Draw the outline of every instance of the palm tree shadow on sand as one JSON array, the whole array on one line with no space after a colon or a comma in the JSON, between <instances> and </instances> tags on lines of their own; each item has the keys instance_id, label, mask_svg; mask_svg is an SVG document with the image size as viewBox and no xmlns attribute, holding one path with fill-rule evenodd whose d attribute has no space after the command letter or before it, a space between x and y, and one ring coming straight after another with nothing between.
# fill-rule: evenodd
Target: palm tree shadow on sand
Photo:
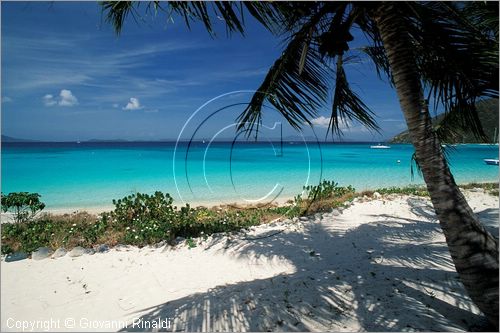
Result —
<instances>
[{"instance_id":1,"label":"palm tree shadow on sand","mask_svg":"<svg viewBox=\"0 0 500 333\"><path fill-rule=\"evenodd\" d=\"M302 230L288 230L274 236L257 240L233 240L228 249L235 250L239 258L256 257L277 257L290 262L297 270L291 274L282 274L271 278L214 287L203 293L198 293L135 312L144 323L172 317L172 325L167 331L333 331L357 330L380 331L405 331L416 330L433 331L470 330L474 331L491 329L483 316L467 295L456 273L445 242L431 239L442 232L428 203L419 200L407 199L412 211L432 219L428 221L389 216L373 216L359 227L352 229L341 227L345 221L341 215L334 219L305 223ZM478 213L482 217L488 216L487 225L498 233L498 211L486 210ZM129 327L128 330L143 331L144 327Z\"/></svg>"}]
</instances>

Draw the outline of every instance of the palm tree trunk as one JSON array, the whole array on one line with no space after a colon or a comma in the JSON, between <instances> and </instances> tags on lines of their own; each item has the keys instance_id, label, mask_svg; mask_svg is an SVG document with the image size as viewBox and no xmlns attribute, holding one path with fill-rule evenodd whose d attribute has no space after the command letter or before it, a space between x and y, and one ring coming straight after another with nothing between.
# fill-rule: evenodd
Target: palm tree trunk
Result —
<instances>
[{"instance_id":1,"label":"palm tree trunk","mask_svg":"<svg viewBox=\"0 0 500 333\"><path fill-rule=\"evenodd\" d=\"M371 14L379 30L391 68L396 89L412 142L415 148L416 158L421 170L437 216L445 236L451 256L460 278L471 298L492 323L498 328L499 296L499 276L498 241L487 232L469 206L457 186L445 160L439 140L433 130L430 116L423 97L420 77L416 69L412 45L409 41L408 33L396 2L381 2L377 9Z\"/></svg>"}]
</instances>

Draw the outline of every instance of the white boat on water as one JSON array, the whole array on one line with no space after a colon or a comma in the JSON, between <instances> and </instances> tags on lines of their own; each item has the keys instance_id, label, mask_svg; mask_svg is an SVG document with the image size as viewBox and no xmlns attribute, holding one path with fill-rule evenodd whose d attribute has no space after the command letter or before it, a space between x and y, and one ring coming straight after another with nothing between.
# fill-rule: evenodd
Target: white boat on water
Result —
<instances>
[{"instance_id":1,"label":"white boat on water","mask_svg":"<svg viewBox=\"0 0 500 333\"><path fill-rule=\"evenodd\" d=\"M391 147L386 145L382 145L380 143L377 145L373 145L369 147L372 149L390 149Z\"/></svg>"},{"instance_id":2,"label":"white boat on water","mask_svg":"<svg viewBox=\"0 0 500 333\"><path fill-rule=\"evenodd\" d=\"M499 165L499 159L483 159L486 164L491 165Z\"/></svg>"}]
</instances>

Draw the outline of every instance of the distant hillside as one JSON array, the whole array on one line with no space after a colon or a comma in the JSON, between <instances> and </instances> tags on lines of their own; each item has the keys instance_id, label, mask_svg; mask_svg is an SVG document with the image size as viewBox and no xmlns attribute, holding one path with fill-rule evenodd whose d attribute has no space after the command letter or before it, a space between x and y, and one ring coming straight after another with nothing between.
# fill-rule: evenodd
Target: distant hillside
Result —
<instances>
[{"instance_id":1,"label":"distant hillside","mask_svg":"<svg viewBox=\"0 0 500 333\"><path fill-rule=\"evenodd\" d=\"M12 137L4 135L1 135L1 142L36 142L36 140L23 139L17 138Z\"/></svg>"},{"instance_id":2,"label":"distant hillside","mask_svg":"<svg viewBox=\"0 0 500 333\"><path fill-rule=\"evenodd\" d=\"M86 140L83 142L96 143L113 143L115 142L120 143L125 142L129 142L128 140L122 139L89 139L91 140Z\"/></svg>"},{"instance_id":3,"label":"distant hillside","mask_svg":"<svg viewBox=\"0 0 500 333\"><path fill-rule=\"evenodd\" d=\"M481 123L485 132L488 137L488 142L497 142L499 122L499 104L498 99L488 99L477 103L478 115ZM471 133L463 133L465 134L448 143L479 143L480 141ZM410 143L408 131L404 131L393 137L390 142L393 143ZM438 123L443 119L444 115L442 114L433 119L433 123ZM494 137L496 133L497 138Z\"/></svg>"}]
</instances>

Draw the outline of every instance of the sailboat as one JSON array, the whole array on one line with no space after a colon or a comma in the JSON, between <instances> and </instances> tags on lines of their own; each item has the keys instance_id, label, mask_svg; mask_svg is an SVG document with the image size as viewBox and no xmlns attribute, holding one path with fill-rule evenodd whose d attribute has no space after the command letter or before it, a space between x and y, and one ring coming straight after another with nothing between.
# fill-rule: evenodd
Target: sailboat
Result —
<instances>
[{"instance_id":1,"label":"sailboat","mask_svg":"<svg viewBox=\"0 0 500 333\"><path fill-rule=\"evenodd\" d=\"M378 145L373 145L369 147L372 149L390 149L391 147L386 145L382 145L380 142Z\"/></svg>"},{"instance_id":2,"label":"sailboat","mask_svg":"<svg viewBox=\"0 0 500 333\"><path fill-rule=\"evenodd\" d=\"M489 165L497 165L498 167L499 163L499 159L483 159L484 162Z\"/></svg>"},{"instance_id":3,"label":"sailboat","mask_svg":"<svg viewBox=\"0 0 500 333\"><path fill-rule=\"evenodd\" d=\"M494 159L495 158L491 159L483 159L484 162L489 165L499 165L499 160L498 158ZM495 128L495 132L494 137L496 137L497 139L497 143L492 143L494 144L498 144L498 131L497 133L498 129L499 128Z\"/></svg>"}]
</instances>

